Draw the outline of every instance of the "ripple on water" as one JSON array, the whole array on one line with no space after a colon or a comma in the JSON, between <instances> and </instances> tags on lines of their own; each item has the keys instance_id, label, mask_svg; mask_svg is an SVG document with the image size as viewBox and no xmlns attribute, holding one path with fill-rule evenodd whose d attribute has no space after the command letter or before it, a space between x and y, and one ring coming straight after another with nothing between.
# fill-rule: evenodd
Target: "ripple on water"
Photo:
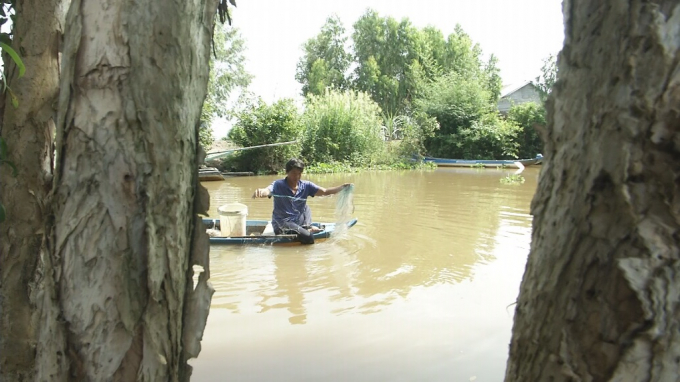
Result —
<instances>
[{"instance_id":1,"label":"ripple on water","mask_svg":"<svg viewBox=\"0 0 680 382\"><path fill-rule=\"evenodd\" d=\"M499 179L507 175L504 171L438 171L390 172L332 175L310 179L323 186L354 182L354 215L360 219L355 227L313 246L283 247L211 247L211 281L216 290L200 360L212 353L216 360L212 371L219 369L225 373L239 370L256 380L267 370L285 380L302 380L309 375L296 370L305 370L311 360L331 353L343 360L343 373L337 374L319 372L318 380L367 380L366 375L391 375L397 369L404 380L423 380L424 370L437 370L429 380L458 380L461 375L475 375L482 380L502 380L512 319L506 308L516 297L531 237L530 201L535 188L535 177L527 175L525 185L502 186ZM240 201L248 204L250 217L261 218L271 214L271 200L249 200L252 189L270 183L275 177L250 177L211 187L211 205ZM335 221L334 198L313 198L310 202L315 219L321 221ZM195 372L199 381L202 368L197 366Z\"/></svg>"}]
</instances>

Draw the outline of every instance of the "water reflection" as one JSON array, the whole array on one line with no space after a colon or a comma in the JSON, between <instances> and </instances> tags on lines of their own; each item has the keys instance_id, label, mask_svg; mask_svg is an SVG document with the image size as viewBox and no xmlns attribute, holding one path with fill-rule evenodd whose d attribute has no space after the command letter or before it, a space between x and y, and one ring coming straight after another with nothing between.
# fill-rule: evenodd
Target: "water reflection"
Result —
<instances>
[{"instance_id":1,"label":"water reflection","mask_svg":"<svg viewBox=\"0 0 680 382\"><path fill-rule=\"evenodd\" d=\"M263 313L273 308L286 308L290 314L289 322L292 324L302 324L306 323L306 312L303 304L304 300L303 288L308 284L309 277L303 257L298 255L289 256L289 259L284 259L283 255L274 256L274 263L275 269L274 273L277 287L272 291L266 291L263 293L262 300L257 304L262 308L259 312Z\"/></svg>"}]
</instances>

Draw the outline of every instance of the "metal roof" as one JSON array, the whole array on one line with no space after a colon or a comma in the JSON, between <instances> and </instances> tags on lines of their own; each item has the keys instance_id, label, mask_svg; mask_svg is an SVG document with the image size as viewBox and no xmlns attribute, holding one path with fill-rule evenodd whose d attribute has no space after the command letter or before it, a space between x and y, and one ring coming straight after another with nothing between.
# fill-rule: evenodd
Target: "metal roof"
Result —
<instances>
[{"instance_id":1,"label":"metal roof","mask_svg":"<svg viewBox=\"0 0 680 382\"><path fill-rule=\"evenodd\" d=\"M501 90L501 99L507 97L512 94L518 91L528 85L533 85L536 89L536 85L534 85L533 81L528 81L523 83L519 86L508 85L503 87ZM506 89L510 89L509 91Z\"/></svg>"}]
</instances>

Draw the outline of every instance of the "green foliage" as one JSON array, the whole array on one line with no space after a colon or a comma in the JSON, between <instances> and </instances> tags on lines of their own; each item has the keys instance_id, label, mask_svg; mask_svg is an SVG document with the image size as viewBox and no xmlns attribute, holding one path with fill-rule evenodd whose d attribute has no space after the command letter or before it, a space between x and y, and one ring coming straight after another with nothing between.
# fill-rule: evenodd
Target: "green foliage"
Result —
<instances>
[{"instance_id":1,"label":"green foliage","mask_svg":"<svg viewBox=\"0 0 680 382\"><path fill-rule=\"evenodd\" d=\"M201 124L199 128L199 141L202 147L207 151L212 145L214 141L214 137L213 136L212 131L206 124L202 123Z\"/></svg>"},{"instance_id":2,"label":"green foliage","mask_svg":"<svg viewBox=\"0 0 680 382\"><path fill-rule=\"evenodd\" d=\"M347 162L331 162L329 163L314 163L310 165L305 167L305 173L310 174L338 173L353 173L358 172L361 170L357 167L353 167Z\"/></svg>"},{"instance_id":3,"label":"green foliage","mask_svg":"<svg viewBox=\"0 0 680 382\"><path fill-rule=\"evenodd\" d=\"M552 54L543 60L543 65L541 69L541 74L536 78L535 85L537 86L542 101L545 102L548 96L551 92L554 85L557 79L557 68L556 57Z\"/></svg>"},{"instance_id":4,"label":"green foliage","mask_svg":"<svg viewBox=\"0 0 680 382\"><path fill-rule=\"evenodd\" d=\"M348 81L346 77L353 56L345 50L346 41L345 28L336 14L327 19L319 34L306 42L303 46L304 54L298 63L295 79L302 84L302 92L305 97L309 94L320 95L324 94L326 88L346 89Z\"/></svg>"},{"instance_id":5,"label":"green foliage","mask_svg":"<svg viewBox=\"0 0 680 382\"><path fill-rule=\"evenodd\" d=\"M440 129L434 131L434 136L426 137L425 142L426 151L432 156L454 158L468 158L459 156L461 151L461 137L465 137L468 142L479 141L473 138L480 132L488 130L487 128L471 129L471 127L485 116L494 115L495 105L492 101L492 97L487 89L487 82L482 78L468 77L452 72L439 78L423 91L423 95L415 103L417 110L436 119ZM489 126L486 123L482 124L477 126ZM472 147L471 151L478 151ZM466 134L460 133L466 130ZM497 125L494 121L493 126Z\"/></svg>"},{"instance_id":6,"label":"green foliage","mask_svg":"<svg viewBox=\"0 0 680 382\"><path fill-rule=\"evenodd\" d=\"M8 54L17 66L19 70L19 76L17 77L21 78L25 73L25 67L21 59L15 50L9 46L9 45L2 42L0 42L0 47L4 52Z\"/></svg>"},{"instance_id":7,"label":"green foliage","mask_svg":"<svg viewBox=\"0 0 680 382\"><path fill-rule=\"evenodd\" d=\"M25 66L19 55L17 53L8 43L0 42L0 48L10 57L12 61L17 67L19 71L18 78L21 78L25 73ZM14 108L18 108L19 104L19 100L8 85L4 72L2 74L3 91L8 93L11 102ZM9 40L9 35L3 33L0 40ZM0 17L2 21L1 25L3 23L8 19L5 17ZM0 9L4 9L1 6Z\"/></svg>"},{"instance_id":8,"label":"green foliage","mask_svg":"<svg viewBox=\"0 0 680 382\"><path fill-rule=\"evenodd\" d=\"M211 57L210 66L210 73L206 98L204 102L201 114L201 123L199 133L199 142L207 149L214 141L211 126L216 117L228 117L228 101L231 94L238 89L245 89L253 78L245 69L245 42L237 28L231 28L221 24L216 24L214 36L214 53Z\"/></svg>"},{"instance_id":9,"label":"green foliage","mask_svg":"<svg viewBox=\"0 0 680 382\"><path fill-rule=\"evenodd\" d=\"M413 83L405 80L409 75L409 67L417 62L426 61L428 57L422 55L424 48L418 29L413 26L406 17L399 22L390 17L382 18L374 10L368 10L354 25L354 30L352 37L354 44L355 58L357 66L355 72L354 89L368 93L384 112L391 114L401 114L409 105Z\"/></svg>"},{"instance_id":10,"label":"green foliage","mask_svg":"<svg viewBox=\"0 0 680 382\"><path fill-rule=\"evenodd\" d=\"M429 162L416 161L403 159L389 163L377 164L369 166L353 166L346 162L316 163L309 165L305 167L305 173L310 174L343 173L357 173L365 171L398 170L412 170L416 169L423 170L433 170L437 168L436 164Z\"/></svg>"},{"instance_id":11,"label":"green foliage","mask_svg":"<svg viewBox=\"0 0 680 382\"><path fill-rule=\"evenodd\" d=\"M311 71L309 73L308 84L303 84L303 95L312 94L323 94L326 88L331 87L333 80L330 75L327 62L323 59L317 59L312 65Z\"/></svg>"},{"instance_id":12,"label":"green foliage","mask_svg":"<svg viewBox=\"0 0 680 382\"><path fill-rule=\"evenodd\" d=\"M291 141L299 139L302 127L297 108L292 99L283 99L278 101L270 106L265 103L261 98L254 101L250 99L244 98L241 103L240 110L236 113L237 121L235 125L229 132L229 139L237 145L243 147ZM300 152L299 145L285 145L283 146L267 147L241 151L236 153L229 158L229 163L234 170L259 172L275 173L284 167L286 161L293 157L297 157Z\"/></svg>"},{"instance_id":13,"label":"green foliage","mask_svg":"<svg viewBox=\"0 0 680 382\"><path fill-rule=\"evenodd\" d=\"M398 149L393 152L394 156L398 158L410 158L416 155L424 155L426 151L425 146L426 139L433 137L439 126L435 118L418 111L414 111L412 115L384 116L384 131L394 137L399 139L398 144Z\"/></svg>"},{"instance_id":14,"label":"green foliage","mask_svg":"<svg viewBox=\"0 0 680 382\"><path fill-rule=\"evenodd\" d=\"M214 142L214 138L210 126L214 118L213 116L216 112L215 111L215 104L211 102L208 102L208 98L206 98L201 111L201 117L199 125L199 141L202 147L208 150Z\"/></svg>"},{"instance_id":15,"label":"green foliage","mask_svg":"<svg viewBox=\"0 0 680 382\"><path fill-rule=\"evenodd\" d=\"M500 179L500 182L504 184L513 184L517 185L522 184L525 182L525 178L522 176L518 174L512 174Z\"/></svg>"},{"instance_id":16,"label":"green foliage","mask_svg":"<svg viewBox=\"0 0 680 382\"><path fill-rule=\"evenodd\" d=\"M468 127L482 116L493 111L495 106L491 101L491 97L483 82L476 78L467 77L457 73L453 72L436 79L425 91L422 98L417 100L416 107L427 114L436 118L440 126L439 134L456 134L459 129Z\"/></svg>"},{"instance_id":17,"label":"green foliage","mask_svg":"<svg viewBox=\"0 0 680 382\"><path fill-rule=\"evenodd\" d=\"M403 139L404 132L406 125L411 122L409 117L405 115L383 115L383 123L382 130L384 137L385 141L399 140Z\"/></svg>"},{"instance_id":18,"label":"green foliage","mask_svg":"<svg viewBox=\"0 0 680 382\"><path fill-rule=\"evenodd\" d=\"M498 60L496 56L492 54L488 62L484 68L484 74L483 78L487 81L486 87L490 95L490 99L493 103L497 103L499 99L501 94L502 84L502 79L500 76L500 70L497 66Z\"/></svg>"},{"instance_id":19,"label":"green foliage","mask_svg":"<svg viewBox=\"0 0 680 382\"><path fill-rule=\"evenodd\" d=\"M482 66L481 56L482 52L481 48L478 44L474 44L469 35L466 33L458 23L454 28L454 32L448 36L443 54L443 60L441 63L445 73L452 71L465 76L477 76Z\"/></svg>"},{"instance_id":20,"label":"green foliage","mask_svg":"<svg viewBox=\"0 0 680 382\"><path fill-rule=\"evenodd\" d=\"M382 134L387 141L400 140L399 150L364 155L372 158L363 164L392 163L395 157L425 153L448 155L457 142L460 129L470 128L473 123L495 110L501 87L501 80L496 57L492 55L485 64L482 59L482 50L459 25L445 38L441 31L432 27L418 29L406 18L398 21L390 17L382 17L370 8L353 25L352 38L354 55L348 54L345 49L345 31L336 15L329 18L319 34L304 45L305 52L299 63L296 78L303 85L303 94L325 97L328 89L342 90L347 88L366 93L379 106L382 116ZM339 161L357 162L358 148L349 154L339 149L348 138L344 132L325 131L329 127L317 126L305 122L306 129L303 153L312 160L324 162ZM327 106L328 115L342 115L341 108ZM344 75L352 65L355 69L350 82ZM514 152L509 146L503 151ZM315 138L318 131L324 137ZM356 159L348 159L346 155L352 155ZM327 123L319 117L320 122Z\"/></svg>"},{"instance_id":21,"label":"green foliage","mask_svg":"<svg viewBox=\"0 0 680 382\"><path fill-rule=\"evenodd\" d=\"M514 123L500 118L492 113L473 123L472 126L461 129L454 137L454 143L451 147L451 157L455 158L472 159L513 159L517 158L519 147L517 140L521 128Z\"/></svg>"},{"instance_id":22,"label":"green foliage","mask_svg":"<svg viewBox=\"0 0 680 382\"><path fill-rule=\"evenodd\" d=\"M518 140L520 147L518 153L519 158L533 158L538 154L543 152L543 143L536 129L545 128L546 124L546 112L544 106L532 102L514 106L508 111L507 119L522 128L519 133Z\"/></svg>"},{"instance_id":23,"label":"green foliage","mask_svg":"<svg viewBox=\"0 0 680 382\"><path fill-rule=\"evenodd\" d=\"M310 96L303 117L303 123L305 128L302 140L302 155L308 163L323 162L347 162L352 165L376 163L384 153L385 148L381 126L380 109L366 94L349 91L342 92L334 90L327 90L325 94L320 96Z\"/></svg>"}]
</instances>

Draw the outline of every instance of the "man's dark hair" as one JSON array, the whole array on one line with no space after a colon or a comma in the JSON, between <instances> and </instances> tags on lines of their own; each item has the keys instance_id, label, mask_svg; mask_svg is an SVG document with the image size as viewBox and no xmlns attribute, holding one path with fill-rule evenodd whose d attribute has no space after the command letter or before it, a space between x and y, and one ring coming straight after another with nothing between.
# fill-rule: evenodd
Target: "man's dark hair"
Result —
<instances>
[{"instance_id":1,"label":"man's dark hair","mask_svg":"<svg viewBox=\"0 0 680 382\"><path fill-rule=\"evenodd\" d=\"M305 164L300 160L296 158L292 158L294 159L291 159L287 162L285 167L286 173L290 172L293 168L296 168L301 170L302 171L304 170Z\"/></svg>"}]
</instances>

